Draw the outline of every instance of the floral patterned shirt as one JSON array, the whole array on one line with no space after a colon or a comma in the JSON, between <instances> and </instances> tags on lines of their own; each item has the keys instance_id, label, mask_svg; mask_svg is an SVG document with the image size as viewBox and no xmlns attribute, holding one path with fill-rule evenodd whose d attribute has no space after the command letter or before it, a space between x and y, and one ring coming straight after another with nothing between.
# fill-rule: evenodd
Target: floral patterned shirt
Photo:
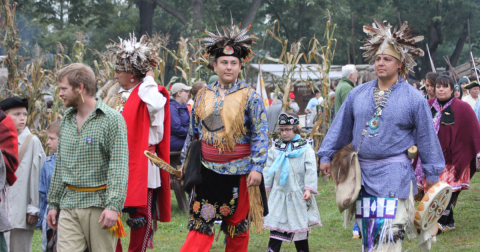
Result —
<instances>
[{"instance_id":1,"label":"floral patterned shirt","mask_svg":"<svg viewBox=\"0 0 480 252\"><path fill-rule=\"evenodd\" d=\"M246 134L239 139L235 144L246 144L250 143L251 155L245 158L225 163L221 163L209 162L202 159L202 162L206 168L210 169L220 174L233 175L241 175L250 173L252 171L262 172L267 157L268 143L268 127L265 107L260 97L256 94L255 90L245 83L241 81L237 81L225 94L225 99L228 99L228 95L232 93L245 88L249 88L247 100L245 108L244 119L244 125ZM183 166L188 149L192 141L196 139L202 139L203 128L199 118L195 114L195 108L199 105L202 98L201 92L198 94L192 108L189 131L181 154L182 166ZM218 82L206 86L207 89L214 90ZM212 145L213 139L212 142L206 142Z\"/></svg>"}]
</instances>

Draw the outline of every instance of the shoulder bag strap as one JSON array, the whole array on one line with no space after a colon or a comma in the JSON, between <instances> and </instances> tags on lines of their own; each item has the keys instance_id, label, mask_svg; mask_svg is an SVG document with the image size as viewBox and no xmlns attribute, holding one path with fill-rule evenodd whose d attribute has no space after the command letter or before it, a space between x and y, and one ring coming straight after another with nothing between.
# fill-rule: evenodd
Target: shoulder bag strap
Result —
<instances>
[{"instance_id":1,"label":"shoulder bag strap","mask_svg":"<svg viewBox=\"0 0 480 252\"><path fill-rule=\"evenodd\" d=\"M18 157L19 163L21 162L26 151L30 141L33 136L32 134L31 134L27 136L26 139L22 145L20 150L19 153Z\"/></svg>"}]
</instances>

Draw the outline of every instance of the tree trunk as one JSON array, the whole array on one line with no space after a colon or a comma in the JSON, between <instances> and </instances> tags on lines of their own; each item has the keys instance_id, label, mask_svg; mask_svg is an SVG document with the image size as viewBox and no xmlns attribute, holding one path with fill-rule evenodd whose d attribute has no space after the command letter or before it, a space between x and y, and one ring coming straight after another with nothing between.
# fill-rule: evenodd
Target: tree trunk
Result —
<instances>
[{"instance_id":1,"label":"tree trunk","mask_svg":"<svg viewBox=\"0 0 480 252\"><path fill-rule=\"evenodd\" d=\"M441 20L435 20L434 23L429 26L428 37L428 43L432 60L432 61L435 65L437 61L436 52L437 54L438 45L442 43L443 41L443 34L441 28ZM424 58L426 58L427 62L423 68L422 66L422 76L423 76L427 75L425 74L432 71L432 66L431 68L430 60L428 57L428 53L425 48L426 53ZM441 7L440 3L436 3L436 10L437 16L441 16Z\"/></svg>"},{"instance_id":2,"label":"tree trunk","mask_svg":"<svg viewBox=\"0 0 480 252\"><path fill-rule=\"evenodd\" d=\"M193 24L195 29L199 31L202 30L203 9L203 0L192 0L191 9L192 7L193 17L194 17Z\"/></svg>"},{"instance_id":3,"label":"tree trunk","mask_svg":"<svg viewBox=\"0 0 480 252\"><path fill-rule=\"evenodd\" d=\"M157 4L149 0L138 0L138 4L140 17L140 36L145 34L151 36L152 36L152 29L154 10Z\"/></svg>"},{"instance_id":4,"label":"tree trunk","mask_svg":"<svg viewBox=\"0 0 480 252\"><path fill-rule=\"evenodd\" d=\"M154 2L168 13L172 15L178 19L183 25L186 25L187 23L187 21L183 15L184 14L182 14L170 6L166 4L160 0L153 0Z\"/></svg>"},{"instance_id":5,"label":"tree trunk","mask_svg":"<svg viewBox=\"0 0 480 252\"><path fill-rule=\"evenodd\" d=\"M302 16L303 16L305 12L305 7L306 7L303 3L299 3L301 4L298 4L298 13L297 20L297 34L296 38L298 41L301 37L302 39L303 31L303 27Z\"/></svg>"},{"instance_id":6,"label":"tree trunk","mask_svg":"<svg viewBox=\"0 0 480 252\"><path fill-rule=\"evenodd\" d=\"M454 51L450 57L450 62L452 66L453 67L455 67L455 64L456 66L459 59L465 43L468 37L468 26L467 22L465 22L462 34L460 36L457 41L456 46ZM448 70L448 65L447 68Z\"/></svg>"},{"instance_id":7,"label":"tree trunk","mask_svg":"<svg viewBox=\"0 0 480 252\"><path fill-rule=\"evenodd\" d=\"M263 5L262 4L263 0L253 0L245 17L242 22L241 27L242 29L247 27L247 26L252 24L254 21L259 8Z\"/></svg>"},{"instance_id":8,"label":"tree trunk","mask_svg":"<svg viewBox=\"0 0 480 252\"><path fill-rule=\"evenodd\" d=\"M355 43L354 26L354 12L351 13L352 29L352 61L355 66L356 63L356 58L355 47Z\"/></svg>"},{"instance_id":9,"label":"tree trunk","mask_svg":"<svg viewBox=\"0 0 480 252\"><path fill-rule=\"evenodd\" d=\"M272 0L266 0L269 5L271 6L274 11L274 13L277 21L278 20L280 24L280 25L284 30L286 39L290 41L289 33L286 31L288 31L279 12L275 9L275 5L270 1Z\"/></svg>"}]
</instances>

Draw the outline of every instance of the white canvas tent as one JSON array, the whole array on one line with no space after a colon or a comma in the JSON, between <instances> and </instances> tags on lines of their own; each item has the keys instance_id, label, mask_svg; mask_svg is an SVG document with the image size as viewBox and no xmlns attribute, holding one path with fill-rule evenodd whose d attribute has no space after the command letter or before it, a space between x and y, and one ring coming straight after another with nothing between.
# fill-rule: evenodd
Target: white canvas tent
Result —
<instances>
[{"instance_id":1,"label":"white canvas tent","mask_svg":"<svg viewBox=\"0 0 480 252\"><path fill-rule=\"evenodd\" d=\"M257 70L257 73L260 65L265 83L266 87L271 87L274 82L282 77L284 70L285 66L282 64L251 64L250 67ZM307 80L320 81L323 77L321 73L317 68L320 65L314 64L298 64L295 72L293 75L293 80ZM341 71L342 65L332 65L330 69L329 76L329 80L339 80L342 76ZM360 73L365 72L372 72L374 69L374 67L370 65L356 65L357 69ZM306 85L302 82L299 82L295 85Z\"/></svg>"}]
</instances>

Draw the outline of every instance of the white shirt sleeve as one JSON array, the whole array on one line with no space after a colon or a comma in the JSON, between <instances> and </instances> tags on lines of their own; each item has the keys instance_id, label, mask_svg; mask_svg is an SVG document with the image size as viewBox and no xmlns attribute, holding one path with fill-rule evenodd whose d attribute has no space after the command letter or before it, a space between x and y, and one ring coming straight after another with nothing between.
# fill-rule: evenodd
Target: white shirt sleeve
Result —
<instances>
[{"instance_id":1,"label":"white shirt sleeve","mask_svg":"<svg viewBox=\"0 0 480 252\"><path fill-rule=\"evenodd\" d=\"M167 98L163 96L163 94L158 91L158 86L154 79L150 76L146 76L143 81L139 88L138 94L141 100L145 102L147 106L149 112L151 123L151 129L154 129L158 135L155 140L159 142L163 137L164 128L163 127L165 112L164 108L166 104ZM149 138L152 138L152 131Z\"/></svg>"}]
</instances>

